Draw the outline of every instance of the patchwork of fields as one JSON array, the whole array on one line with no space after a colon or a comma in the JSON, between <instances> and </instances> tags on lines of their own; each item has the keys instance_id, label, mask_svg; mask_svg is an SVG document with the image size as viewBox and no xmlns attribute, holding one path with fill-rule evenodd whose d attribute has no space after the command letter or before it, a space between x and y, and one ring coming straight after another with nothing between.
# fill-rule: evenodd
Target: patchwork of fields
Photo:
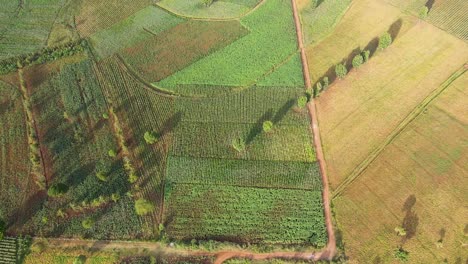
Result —
<instances>
[{"instance_id":1,"label":"patchwork of fields","mask_svg":"<svg viewBox=\"0 0 468 264\"><path fill-rule=\"evenodd\" d=\"M193 4L182 6L180 0L164 0L157 3L138 0L124 8L124 4L115 1L93 2L84 0L80 3L64 3L56 22L50 22L51 43L58 43L76 35L89 41L82 53L70 56L58 48L55 57L45 64L18 66L20 70L1 77L0 122L5 125L0 128L2 148L0 170L2 174L0 200L9 206L0 206L0 218L8 220L8 232L55 237L80 237L96 239L168 239L177 241L214 240L248 243L304 245L319 248L327 243L322 196L322 183L311 134L309 117L306 108L298 104L298 98L305 96L303 77L290 0L215 1L209 8ZM44 255L40 261L72 261L74 255ZM34 182L30 167L36 168L37 178L42 179L43 189ZM112 258L104 256L89 256L92 261L110 262ZM144 214L137 208L140 201L147 202ZM269 132L264 127L265 121L273 126ZM21 158L12 159L14 153L22 153ZM68 24L71 16L77 28ZM10 121L27 119L26 123ZM212 19L221 15L225 20ZM218 9L230 14L221 14Z\"/></svg>"},{"instance_id":2,"label":"patchwork of fields","mask_svg":"<svg viewBox=\"0 0 468 264\"><path fill-rule=\"evenodd\" d=\"M449 263L463 263L468 256L464 245L467 233L466 226L466 217L468 211L464 204L468 198L466 190L468 167L466 144L468 140L467 119L467 92L468 74L466 73L457 79L437 98L430 104L424 112L407 126L357 180L350 185L335 201L336 211L349 253L353 257L351 263L361 263L369 260L381 263L393 263L393 252L400 245L410 252L410 262L425 263L443 263L445 259ZM398 225L406 228L406 235L402 237L397 236L394 230Z\"/></svg>"}]
</instances>

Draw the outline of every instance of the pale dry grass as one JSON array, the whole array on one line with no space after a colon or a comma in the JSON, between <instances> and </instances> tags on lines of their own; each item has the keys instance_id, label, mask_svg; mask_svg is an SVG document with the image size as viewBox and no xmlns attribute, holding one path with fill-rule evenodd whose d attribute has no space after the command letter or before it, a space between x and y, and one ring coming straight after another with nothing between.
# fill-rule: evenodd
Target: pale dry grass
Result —
<instances>
[{"instance_id":1,"label":"pale dry grass","mask_svg":"<svg viewBox=\"0 0 468 264\"><path fill-rule=\"evenodd\" d=\"M357 70L353 70L344 80L338 81L317 99L318 115L324 149L325 158L327 162L331 187L336 188L378 145L383 143L386 138L423 99L436 89L454 72L468 60L468 45L462 41L426 23L422 22L417 24L385 51L379 53L366 64Z\"/></svg>"},{"instance_id":2,"label":"pale dry grass","mask_svg":"<svg viewBox=\"0 0 468 264\"><path fill-rule=\"evenodd\" d=\"M400 245L411 254L409 263L443 263L445 258L450 263L464 263L468 256L466 249L467 238L466 221L468 209L465 205L468 198L466 190L468 169L468 123L466 118L468 94L468 73L465 73L429 105L428 109L410 124L381 154L356 181L352 183L344 193L334 201L336 212L343 234L350 263L397 263L393 256L394 250ZM408 224L404 225L409 235L413 231L414 235L407 239L398 237L394 231L394 227L401 226L406 218ZM414 202L413 206L403 206L409 200ZM442 240L442 247L436 245L438 240Z\"/></svg>"}]
</instances>

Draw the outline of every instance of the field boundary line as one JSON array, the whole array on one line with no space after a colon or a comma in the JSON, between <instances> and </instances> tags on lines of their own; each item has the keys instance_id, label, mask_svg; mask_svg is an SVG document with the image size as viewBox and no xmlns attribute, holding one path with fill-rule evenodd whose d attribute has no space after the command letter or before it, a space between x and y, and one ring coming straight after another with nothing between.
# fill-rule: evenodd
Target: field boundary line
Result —
<instances>
[{"instance_id":1,"label":"field boundary line","mask_svg":"<svg viewBox=\"0 0 468 264\"><path fill-rule=\"evenodd\" d=\"M227 18L219 18L201 17L186 15L181 14L172 10L162 6L158 3L156 3L152 4L152 5L178 17L189 20L193 20L214 21L226 21L239 20L244 17L252 13L257 10L260 6L264 4L267 0L260 0L256 5L246 12L238 16Z\"/></svg>"},{"instance_id":2,"label":"field boundary line","mask_svg":"<svg viewBox=\"0 0 468 264\"><path fill-rule=\"evenodd\" d=\"M395 138L399 136L404 129L425 110L430 103L435 99L453 82L466 72L468 69L463 66L454 73L445 81L437 88L434 90L409 113L402 122L400 122L396 128L389 135L382 144L381 144L368 155L345 179L335 190L333 193L332 199L334 199L341 195L346 188L358 178L380 154L389 144L393 142Z\"/></svg>"}]
</instances>

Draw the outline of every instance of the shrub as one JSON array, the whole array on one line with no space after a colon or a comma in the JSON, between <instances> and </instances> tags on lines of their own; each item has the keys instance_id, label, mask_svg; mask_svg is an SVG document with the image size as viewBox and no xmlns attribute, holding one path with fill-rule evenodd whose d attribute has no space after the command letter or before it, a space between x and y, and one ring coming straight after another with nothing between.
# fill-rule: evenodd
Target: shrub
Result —
<instances>
[{"instance_id":1,"label":"shrub","mask_svg":"<svg viewBox=\"0 0 468 264\"><path fill-rule=\"evenodd\" d=\"M409 252L404 250L404 249L400 247L400 248L397 249L394 254L394 257L399 260L404 262L408 261L409 257Z\"/></svg>"},{"instance_id":2,"label":"shrub","mask_svg":"<svg viewBox=\"0 0 468 264\"><path fill-rule=\"evenodd\" d=\"M370 51L368 50L364 50L362 54L364 61L364 63L368 61L370 56Z\"/></svg>"},{"instance_id":3,"label":"shrub","mask_svg":"<svg viewBox=\"0 0 468 264\"><path fill-rule=\"evenodd\" d=\"M213 0L202 0L202 3L207 7L208 7L215 1Z\"/></svg>"},{"instance_id":4,"label":"shrub","mask_svg":"<svg viewBox=\"0 0 468 264\"><path fill-rule=\"evenodd\" d=\"M309 101L312 97L314 93L313 89L310 89L310 88L306 90L305 94L307 98L307 101Z\"/></svg>"},{"instance_id":5,"label":"shrub","mask_svg":"<svg viewBox=\"0 0 468 264\"><path fill-rule=\"evenodd\" d=\"M85 219L82 222L82 224L83 228L88 229L92 228L95 222L92 218L89 217Z\"/></svg>"},{"instance_id":6,"label":"shrub","mask_svg":"<svg viewBox=\"0 0 468 264\"><path fill-rule=\"evenodd\" d=\"M316 84L313 88L313 97L316 98L318 96L319 92L317 85Z\"/></svg>"},{"instance_id":7,"label":"shrub","mask_svg":"<svg viewBox=\"0 0 468 264\"><path fill-rule=\"evenodd\" d=\"M38 241L34 243L33 243L30 248L32 252L37 253L41 253L45 250L47 246L45 242L43 241Z\"/></svg>"},{"instance_id":8,"label":"shrub","mask_svg":"<svg viewBox=\"0 0 468 264\"><path fill-rule=\"evenodd\" d=\"M317 90L319 92L323 91L323 87L320 81L316 84Z\"/></svg>"},{"instance_id":9,"label":"shrub","mask_svg":"<svg viewBox=\"0 0 468 264\"><path fill-rule=\"evenodd\" d=\"M61 183L57 183L53 185L48 189L48 195L52 197L57 197L62 195L66 193L67 192L69 187L65 184Z\"/></svg>"},{"instance_id":10,"label":"shrub","mask_svg":"<svg viewBox=\"0 0 468 264\"><path fill-rule=\"evenodd\" d=\"M107 175L104 171L99 171L96 173L96 177L100 180L104 182L106 182L108 180L108 176Z\"/></svg>"},{"instance_id":11,"label":"shrub","mask_svg":"<svg viewBox=\"0 0 468 264\"><path fill-rule=\"evenodd\" d=\"M135 209L137 214L141 216L142 216L154 211L155 209L154 205L150 202L142 198L141 198L136 201L135 202Z\"/></svg>"},{"instance_id":12,"label":"shrub","mask_svg":"<svg viewBox=\"0 0 468 264\"><path fill-rule=\"evenodd\" d=\"M427 18L429 10L427 6L423 6L420 10L419 13L419 17L420 19L424 19Z\"/></svg>"},{"instance_id":13,"label":"shrub","mask_svg":"<svg viewBox=\"0 0 468 264\"><path fill-rule=\"evenodd\" d=\"M355 56L352 61L352 64L354 68L358 68L363 64L364 60L361 54L359 54Z\"/></svg>"},{"instance_id":14,"label":"shrub","mask_svg":"<svg viewBox=\"0 0 468 264\"><path fill-rule=\"evenodd\" d=\"M328 88L329 84L329 78L325 76L323 79L323 86L322 90L324 90L324 91Z\"/></svg>"},{"instance_id":15,"label":"shrub","mask_svg":"<svg viewBox=\"0 0 468 264\"><path fill-rule=\"evenodd\" d=\"M273 126L273 122L269 121L264 121L262 127L264 132L268 132L272 130Z\"/></svg>"},{"instance_id":16,"label":"shrub","mask_svg":"<svg viewBox=\"0 0 468 264\"><path fill-rule=\"evenodd\" d=\"M133 184L134 183L139 179L138 175L135 175L137 174L133 171L131 172L130 172L128 181Z\"/></svg>"},{"instance_id":17,"label":"shrub","mask_svg":"<svg viewBox=\"0 0 468 264\"><path fill-rule=\"evenodd\" d=\"M109 114L107 113L103 113L102 116L102 118L107 120L108 118L109 120Z\"/></svg>"},{"instance_id":18,"label":"shrub","mask_svg":"<svg viewBox=\"0 0 468 264\"><path fill-rule=\"evenodd\" d=\"M77 257L76 257L73 262L73 264L84 264L86 261L86 256L82 255L81 255Z\"/></svg>"},{"instance_id":19,"label":"shrub","mask_svg":"<svg viewBox=\"0 0 468 264\"><path fill-rule=\"evenodd\" d=\"M379 41L378 47L381 51L382 50L388 47L392 43L392 39L391 35L387 32L386 32L380 36Z\"/></svg>"},{"instance_id":20,"label":"shrub","mask_svg":"<svg viewBox=\"0 0 468 264\"><path fill-rule=\"evenodd\" d=\"M115 150L112 149L108 151L109 158L110 157L112 157L113 158L117 156L117 154Z\"/></svg>"},{"instance_id":21,"label":"shrub","mask_svg":"<svg viewBox=\"0 0 468 264\"><path fill-rule=\"evenodd\" d=\"M402 227L395 227L395 229L394 229L397 234L397 235L402 236L406 236L406 234L407 234L405 229Z\"/></svg>"},{"instance_id":22,"label":"shrub","mask_svg":"<svg viewBox=\"0 0 468 264\"><path fill-rule=\"evenodd\" d=\"M151 132L147 131L146 133L145 131L144 138L147 144L153 144L157 142L158 140L158 138L155 132Z\"/></svg>"},{"instance_id":23,"label":"shrub","mask_svg":"<svg viewBox=\"0 0 468 264\"><path fill-rule=\"evenodd\" d=\"M339 79L343 79L346 75L347 73L347 69L345 65L343 64L337 64L335 68L335 72L337 76Z\"/></svg>"},{"instance_id":24,"label":"shrub","mask_svg":"<svg viewBox=\"0 0 468 264\"><path fill-rule=\"evenodd\" d=\"M240 152L244 151L246 147L246 143L244 139L241 137L236 138L232 139L232 143L231 144L234 149L238 152Z\"/></svg>"},{"instance_id":25,"label":"shrub","mask_svg":"<svg viewBox=\"0 0 468 264\"><path fill-rule=\"evenodd\" d=\"M300 96L298 99L297 104L299 108L304 108L306 106L307 102L307 97L305 96Z\"/></svg>"},{"instance_id":26,"label":"shrub","mask_svg":"<svg viewBox=\"0 0 468 264\"><path fill-rule=\"evenodd\" d=\"M6 230L6 224L1 218L0 220L0 240L2 240L4 236L4 234Z\"/></svg>"}]
</instances>

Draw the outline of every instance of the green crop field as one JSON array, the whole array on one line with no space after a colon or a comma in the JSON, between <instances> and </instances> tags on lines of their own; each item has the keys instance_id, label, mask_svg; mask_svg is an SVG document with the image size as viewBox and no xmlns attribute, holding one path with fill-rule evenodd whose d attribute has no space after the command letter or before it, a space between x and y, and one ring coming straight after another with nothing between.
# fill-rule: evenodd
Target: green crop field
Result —
<instances>
[{"instance_id":1,"label":"green crop field","mask_svg":"<svg viewBox=\"0 0 468 264\"><path fill-rule=\"evenodd\" d=\"M184 21L184 20L169 13L155 6L148 6L122 21L110 27L96 33L90 36L90 41L99 57L104 58L109 56L119 51L119 50L130 46L153 36Z\"/></svg>"},{"instance_id":2,"label":"green crop field","mask_svg":"<svg viewBox=\"0 0 468 264\"><path fill-rule=\"evenodd\" d=\"M182 70L161 81L156 85L169 88L178 84L199 84L241 86L249 85L259 80L264 75L289 58L297 49L297 42L290 1L286 0L267 0L254 11L240 20L243 25L251 32L246 36L236 41L227 47L204 58L196 62ZM298 67L296 71L302 71Z\"/></svg>"},{"instance_id":3,"label":"green crop field","mask_svg":"<svg viewBox=\"0 0 468 264\"><path fill-rule=\"evenodd\" d=\"M257 5L260 0L222 0L214 1L207 9L201 1L171 0L160 0L157 4L162 7L176 14L183 16L197 18L215 18L226 19L239 17L245 14Z\"/></svg>"},{"instance_id":4,"label":"green crop field","mask_svg":"<svg viewBox=\"0 0 468 264\"><path fill-rule=\"evenodd\" d=\"M64 1L60 0L43 0L21 1L16 1L2 0L0 3L1 6L0 11L0 60L11 57L32 52L45 46L51 29L58 12Z\"/></svg>"},{"instance_id":5,"label":"green crop field","mask_svg":"<svg viewBox=\"0 0 468 264\"><path fill-rule=\"evenodd\" d=\"M243 187L197 185L183 184L175 184L166 187L166 202L170 212L167 229L167 233L171 237L183 240L214 238L239 242L296 243L308 242L322 247L326 240L326 235L322 209L321 192L313 191L274 189L259 189Z\"/></svg>"}]
</instances>

